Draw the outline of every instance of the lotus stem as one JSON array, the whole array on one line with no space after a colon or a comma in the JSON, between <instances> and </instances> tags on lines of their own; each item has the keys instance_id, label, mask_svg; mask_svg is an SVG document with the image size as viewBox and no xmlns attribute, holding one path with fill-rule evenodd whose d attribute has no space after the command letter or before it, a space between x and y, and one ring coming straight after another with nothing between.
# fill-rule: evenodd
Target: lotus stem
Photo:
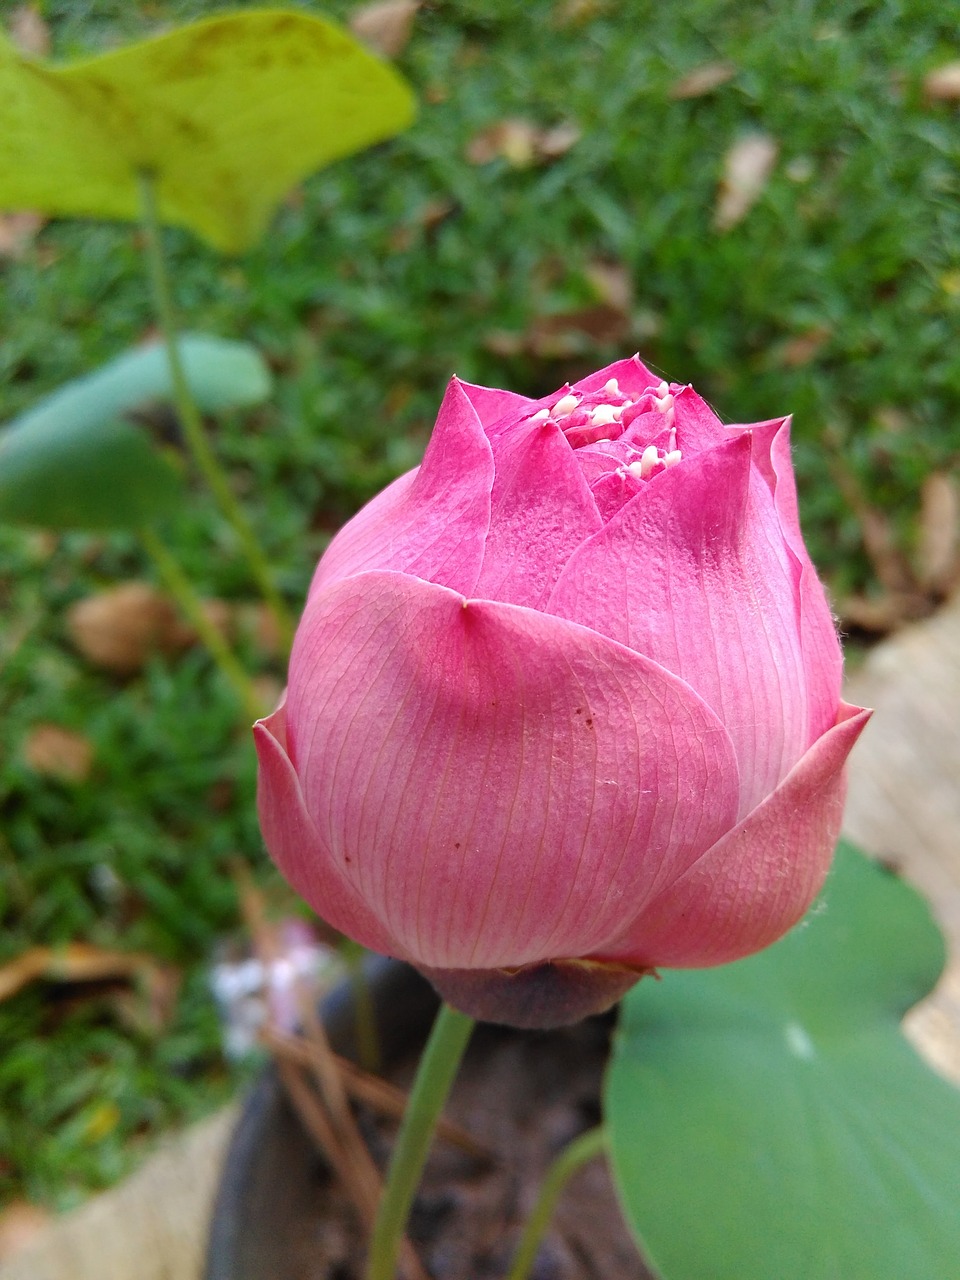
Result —
<instances>
[{"instance_id":1,"label":"lotus stem","mask_svg":"<svg viewBox=\"0 0 960 1280\"><path fill-rule=\"evenodd\" d=\"M406 1111L397 1137L375 1226L368 1259L367 1280L394 1280L400 1242L404 1236L410 1211L436 1125L445 1103L474 1025L474 1020L443 1003L440 1009L420 1061Z\"/></svg>"},{"instance_id":2,"label":"lotus stem","mask_svg":"<svg viewBox=\"0 0 960 1280\"><path fill-rule=\"evenodd\" d=\"M578 1137L563 1150L551 1166L544 1180L536 1205L526 1224L507 1280L528 1280L541 1242L554 1213L557 1201L568 1181L581 1167L602 1152L606 1148L607 1136L604 1126L599 1126Z\"/></svg>"},{"instance_id":3,"label":"lotus stem","mask_svg":"<svg viewBox=\"0 0 960 1280\"><path fill-rule=\"evenodd\" d=\"M146 527L139 530L140 538L155 563L163 583L194 627L217 666L242 702L247 713L255 720L262 714L261 702L251 679L216 627L207 616L201 599L175 559L152 529Z\"/></svg>"},{"instance_id":4,"label":"lotus stem","mask_svg":"<svg viewBox=\"0 0 960 1280\"><path fill-rule=\"evenodd\" d=\"M156 204L155 179L151 173L141 172L139 179L142 225L145 237L147 265L157 316L163 336L169 364L173 398L186 443L195 464L209 486L222 512L235 532L252 573L275 619L288 651L292 644L294 625L290 612L275 585L270 567L253 529L238 502L207 438L201 414L192 395L178 348L176 318L170 281L163 250L162 231Z\"/></svg>"}]
</instances>

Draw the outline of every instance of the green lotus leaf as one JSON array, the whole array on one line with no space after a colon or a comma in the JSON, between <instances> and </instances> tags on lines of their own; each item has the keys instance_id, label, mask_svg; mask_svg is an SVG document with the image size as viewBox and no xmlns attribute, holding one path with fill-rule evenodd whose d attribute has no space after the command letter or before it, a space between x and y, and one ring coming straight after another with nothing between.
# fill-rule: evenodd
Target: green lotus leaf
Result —
<instances>
[{"instance_id":1,"label":"green lotus leaf","mask_svg":"<svg viewBox=\"0 0 960 1280\"><path fill-rule=\"evenodd\" d=\"M665 972L661 982L642 982L626 997L605 1093L612 1166L625 1214L651 1264L668 1280L939 1280L960 1274L960 1093L922 1062L899 1029L904 1012L931 991L944 964L943 940L919 896L885 869L842 844L823 895L805 920L780 942L756 956L714 970Z\"/></svg>"},{"instance_id":2,"label":"green lotus leaf","mask_svg":"<svg viewBox=\"0 0 960 1280\"><path fill-rule=\"evenodd\" d=\"M240 252L260 238L283 195L312 171L401 131L414 117L414 97L403 79L335 24L303 13L267 9L222 14L99 56L56 67L22 55L0 35L0 207L33 209L46 214L132 219L139 216L138 178L144 172L154 175L161 220L191 229L221 251Z\"/></svg>"}]
</instances>

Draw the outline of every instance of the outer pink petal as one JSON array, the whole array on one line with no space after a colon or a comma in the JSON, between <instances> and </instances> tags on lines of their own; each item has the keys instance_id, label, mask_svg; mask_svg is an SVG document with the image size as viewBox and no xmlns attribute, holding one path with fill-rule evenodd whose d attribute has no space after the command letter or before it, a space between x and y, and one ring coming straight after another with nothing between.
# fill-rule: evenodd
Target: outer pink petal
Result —
<instances>
[{"instance_id":1,"label":"outer pink petal","mask_svg":"<svg viewBox=\"0 0 960 1280\"><path fill-rule=\"evenodd\" d=\"M548 611L592 627L642 653L686 680L717 713L735 744L742 781L740 816L750 812L782 779L808 747L806 692L799 631L795 564L783 539L769 488L751 464L751 437L743 433L656 476L570 559L547 605Z\"/></svg>"},{"instance_id":2,"label":"outer pink petal","mask_svg":"<svg viewBox=\"0 0 960 1280\"><path fill-rule=\"evenodd\" d=\"M770 464L776 478L775 499L782 531L801 568L799 595L801 635L807 692L808 714L808 734L811 741L824 732L832 722L842 675L842 654L835 624L825 592L807 552L800 528L796 488L790 453L790 418L774 434L770 450Z\"/></svg>"},{"instance_id":3,"label":"outer pink petal","mask_svg":"<svg viewBox=\"0 0 960 1280\"><path fill-rule=\"evenodd\" d=\"M750 432L753 439L753 461L772 491L783 537L796 562L798 614L807 696L808 718L808 741L813 742L833 724L842 674L842 655L834 621L827 598L805 546L800 526L796 486L790 450L791 417L747 425L726 427L727 432Z\"/></svg>"},{"instance_id":4,"label":"outer pink petal","mask_svg":"<svg viewBox=\"0 0 960 1280\"><path fill-rule=\"evenodd\" d=\"M481 571L471 593L479 597L539 608L550 594L565 564L578 546L602 527L599 512L577 459L557 424L548 421L520 423L495 444L496 476L492 493L490 526Z\"/></svg>"},{"instance_id":5,"label":"outer pink petal","mask_svg":"<svg viewBox=\"0 0 960 1280\"><path fill-rule=\"evenodd\" d=\"M292 659L289 710L290 752L303 783L306 804L334 861L411 959L438 968L493 968L590 953L651 895L670 882L735 821L738 781L731 743L715 716L687 687L654 664L583 628L510 604L466 600L452 592L401 575L371 574L339 583L314 598L303 617Z\"/></svg>"},{"instance_id":6,"label":"outer pink petal","mask_svg":"<svg viewBox=\"0 0 960 1280\"><path fill-rule=\"evenodd\" d=\"M538 402L528 397L507 390L485 387L457 380L459 384L476 412L485 431L505 418L515 421L520 420L536 408Z\"/></svg>"},{"instance_id":7,"label":"outer pink petal","mask_svg":"<svg viewBox=\"0 0 960 1280\"><path fill-rule=\"evenodd\" d=\"M602 390L606 383L613 377L617 380L620 391L629 396L637 396L646 389L658 386L662 379L647 368L640 360L638 354L633 357L613 363L574 384L574 390L584 393Z\"/></svg>"},{"instance_id":8,"label":"outer pink petal","mask_svg":"<svg viewBox=\"0 0 960 1280\"><path fill-rule=\"evenodd\" d=\"M311 596L336 581L367 570L400 571L461 591L470 592L480 571L490 512L490 497L495 470L492 452L476 413L458 379L452 379L448 387L421 467L402 477L366 506L337 534L319 563L310 590Z\"/></svg>"},{"instance_id":9,"label":"outer pink petal","mask_svg":"<svg viewBox=\"0 0 960 1280\"><path fill-rule=\"evenodd\" d=\"M598 953L603 958L632 964L669 967L705 967L733 961L773 943L802 917L823 884L839 834L845 794L844 762L872 712L843 704L836 723L806 754L772 795L698 860L675 883L649 903L619 938Z\"/></svg>"},{"instance_id":10,"label":"outer pink petal","mask_svg":"<svg viewBox=\"0 0 960 1280\"><path fill-rule=\"evenodd\" d=\"M332 926L374 950L393 955L403 954L341 872L320 839L316 827L305 809L300 784L286 750L285 707L281 706L274 714L255 723L254 734L259 763L257 802L261 827L268 850L284 877L318 914Z\"/></svg>"},{"instance_id":11,"label":"outer pink petal","mask_svg":"<svg viewBox=\"0 0 960 1280\"><path fill-rule=\"evenodd\" d=\"M674 392L674 423L677 434L677 445L686 459L702 452L713 448L729 439L729 433L711 407L688 385Z\"/></svg>"}]
</instances>

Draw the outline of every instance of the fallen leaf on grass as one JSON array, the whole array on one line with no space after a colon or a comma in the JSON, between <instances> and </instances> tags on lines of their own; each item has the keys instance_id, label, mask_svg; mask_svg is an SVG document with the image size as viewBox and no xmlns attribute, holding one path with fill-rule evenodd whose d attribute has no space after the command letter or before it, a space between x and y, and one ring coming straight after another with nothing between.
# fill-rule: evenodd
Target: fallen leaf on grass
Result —
<instances>
[{"instance_id":1,"label":"fallen leaf on grass","mask_svg":"<svg viewBox=\"0 0 960 1280\"><path fill-rule=\"evenodd\" d=\"M147 582L129 582L83 599L72 606L67 615L67 629L74 646L91 665L122 675L133 674L140 670L151 655L156 653L175 654L197 642L196 632L180 615L173 601ZM203 604L209 620L225 635L232 625L232 611L226 601L208 600Z\"/></svg>"},{"instance_id":2,"label":"fallen leaf on grass","mask_svg":"<svg viewBox=\"0 0 960 1280\"><path fill-rule=\"evenodd\" d=\"M51 45L49 29L36 4L23 4L14 9L7 22L8 30L13 43L22 53L39 57L45 57L49 54Z\"/></svg>"},{"instance_id":3,"label":"fallen leaf on grass","mask_svg":"<svg viewBox=\"0 0 960 1280\"><path fill-rule=\"evenodd\" d=\"M826 326L817 326L786 341L777 351L778 363L786 368L795 368L805 366L813 360L832 335L831 329Z\"/></svg>"},{"instance_id":4,"label":"fallen leaf on grass","mask_svg":"<svg viewBox=\"0 0 960 1280\"><path fill-rule=\"evenodd\" d=\"M82 782L88 777L93 763L94 753L92 744L86 737L51 723L42 723L34 726L25 738L22 749L25 760L31 769L38 774L70 782Z\"/></svg>"},{"instance_id":5,"label":"fallen leaf on grass","mask_svg":"<svg viewBox=\"0 0 960 1280\"><path fill-rule=\"evenodd\" d=\"M383 0L383 2L364 5L353 12L349 20L351 31L372 50L385 58L396 58L408 44L416 14L420 6L418 0Z\"/></svg>"},{"instance_id":6,"label":"fallen leaf on grass","mask_svg":"<svg viewBox=\"0 0 960 1280\"><path fill-rule=\"evenodd\" d=\"M955 477L943 472L934 472L927 477L922 486L917 557L917 573L920 584L936 594L945 594L955 585L960 571L960 498Z\"/></svg>"},{"instance_id":7,"label":"fallen leaf on grass","mask_svg":"<svg viewBox=\"0 0 960 1280\"><path fill-rule=\"evenodd\" d=\"M594 19L604 12L607 7L606 0L564 0L556 8L553 17L553 21L556 26L578 25Z\"/></svg>"},{"instance_id":8,"label":"fallen leaf on grass","mask_svg":"<svg viewBox=\"0 0 960 1280\"><path fill-rule=\"evenodd\" d=\"M779 149L778 144L770 135L754 133L742 138L732 145L724 157L724 171L719 187L714 219L714 229L723 232L728 231L742 220L760 197L772 173Z\"/></svg>"},{"instance_id":9,"label":"fallen leaf on grass","mask_svg":"<svg viewBox=\"0 0 960 1280\"><path fill-rule=\"evenodd\" d=\"M738 73L735 64L724 61L714 61L700 65L679 78L672 86L669 93L670 98L676 100L692 99L706 95L731 80Z\"/></svg>"},{"instance_id":10,"label":"fallen leaf on grass","mask_svg":"<svg viewBox=\"0 0 960 1280\"><path fill-rule=\"evenodd\" d=\"M0 259L21 260L46 220L40 215L27 210L0 215Z\"/></svg>"},{"instance_id":11,"label":"fallen leaf on grass","mask_svg":"<svg viewBox=\"0 0 960 1280\"><path fill-rule=\"evenodd\" d=\"M584 273L592 286L596 302L567 311L536 316L523 333L501 330L490 332L483 343L495 355L507 358L525 353L539 359L562 359L586 353L600 347L621 344L629 338L633 328L632 306L633 286L631 275L622 264L598 260L587 265Z\"/></svg>"},{"instance_id":12,"label":"fallen leaf on grass","mask_svg":"<svg viewBox=\"0 0 960 1280\"><path fill-rule=\"evenodd\" d=\"M953 61L932 70L923 79L923 91L926 98L931 101L960 101L960 61Z\"/></svg>"},{"instance_id":13,"label":"fallen leaf on grass","mask_svg":"<svg viewBox=\"0 0 960 1280\"><path fill-rule=\"evenodd\" d=\"M554 159L565 153L580 139L581 132L573 122L564 122L549 128L543 128L524 118L507 118L490 126L474 136L466 147L466 156L469 162L476 165L483 165L502 157L514 168L525 168Z\"/></svg>"},{"instance_id":14,"label":"fallen leaf on grass","mask_svg":"<svg viewBox=\"0 0 960 1280\"><path fill-rule=\"evenodd\" d=\"M586 267L585 273L596 294L597 300L617 309L627 317L630 313L633 303L633 280L631 272L621 263L601 260L596 260Z\"/></svg>"},{"instance_id":15,"label":"fallen leaf on grass","mask_svg":"<svg viewBox=\"0 0 960 1280\"><path fill-rule=\"evenodd\" d=\"M42 1207L25 1200L14 1200L0 1211L0 1262L7 1260L32 1242L50 1221L52 1217L51 1213Z\"/></svg>"},{"instance_id":16,"label":"fallen leaf on grass","mask_svg":"<svg viewBox=\"0 0 960 1280\"><path fill-rule=\"evenodd\" d=\"M29 948L9 962L0 967L0 1000L7 999L35 980L42 979L55 982L74 983L115 979L130 980L139 977L148 977L161 968L153 958L140 953L105 950L91 944L76 942L58 948L39 946Z\"/></svg>"}]
</instances>

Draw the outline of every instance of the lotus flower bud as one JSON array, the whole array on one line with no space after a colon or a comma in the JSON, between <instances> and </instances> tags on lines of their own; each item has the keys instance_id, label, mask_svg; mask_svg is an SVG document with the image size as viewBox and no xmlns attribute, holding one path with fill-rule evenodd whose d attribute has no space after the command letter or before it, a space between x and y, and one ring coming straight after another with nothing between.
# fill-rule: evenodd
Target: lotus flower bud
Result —
<instances>
[{"instance_id":1,"label":"lotus flower bud","mask_svg":"<svg viewBox=\"0 0 960 1280\"><path fill-rule=\"evenodd\" d=\"M267 846L286 878L327 922L373 949L409 960L455 1006L475 1016L520 1026L554 1026L606 1008L640 977L661 967L702 967L732 961L773 943L804 914L824 879L840 827L846 757L870 714L840 700L841 654L831 612L800 535L787 420L725 426L691 387L663 383L633 357L539 400L451 381L422 464L375 497L334 539L318 566L294 644L285 705L255 727L260 762L259 811Z\"/></svg>"}]
</instances>

